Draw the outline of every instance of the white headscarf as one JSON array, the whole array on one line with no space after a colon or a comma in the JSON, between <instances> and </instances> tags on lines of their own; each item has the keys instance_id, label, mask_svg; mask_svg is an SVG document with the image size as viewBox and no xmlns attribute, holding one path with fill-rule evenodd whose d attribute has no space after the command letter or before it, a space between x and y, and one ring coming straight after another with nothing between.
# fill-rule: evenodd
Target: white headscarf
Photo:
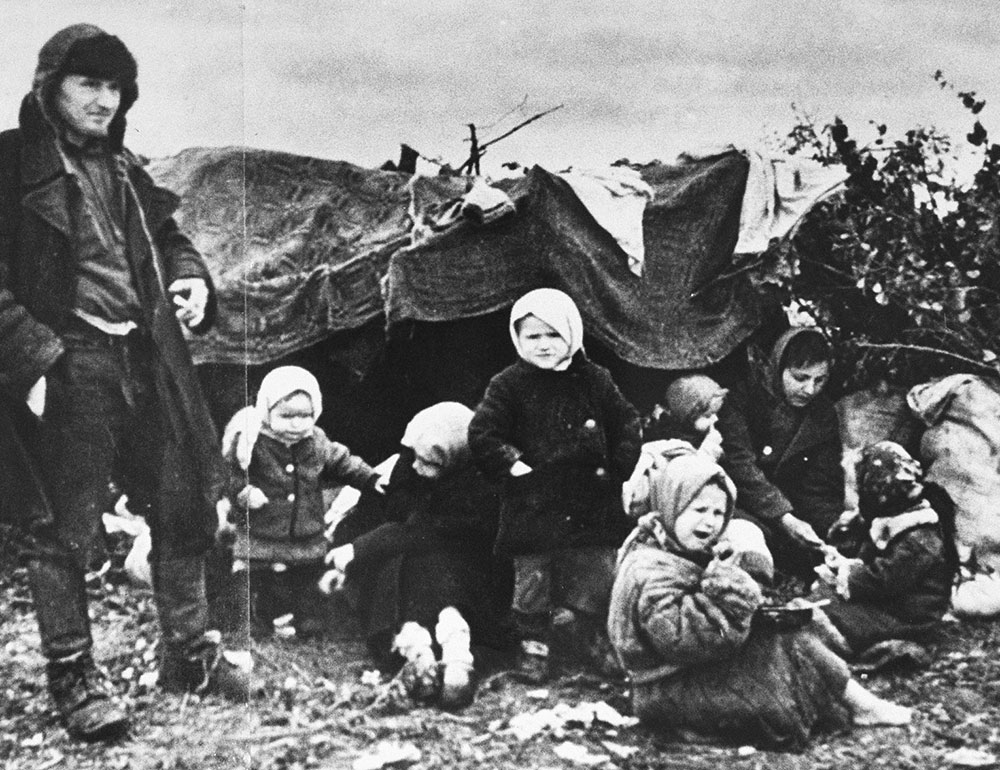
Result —
<instances>
[{"instance_id":1,"label":"white headscarf","mask_svg":"<svg viewBox=\"0 0 1000 770\"><path fill-rule=\"evenodd\" d=\"M322 410L322 397L318 382L312 374L303 368L295 366L283 366L270 371L262 380L255 405L242 408L231 418L224 431L222 441L223 456L234 456L242 469L246 470L250 465L253 449L261 432L267 433L267 419L271 409L279 402L296 392L305 392L311 400L314 418L318 418Z\"/></svg>"},{"instance_id":2,"label":"white headscarf","mask_svg":"<svg viewBox=\"0 0 1000 770\"><path fill-rule=\"evenodd\" d=\"M256 406L265 417L275 405L294 393L301 391L306 393L311 399L313 410L313 417L318 419L322 410L322 398L320 388L315 376L305 369L297 366L283 366L274 369L267 374L262 381L257 397Z\"/></svg>"},{"instance_id":3,"label":"white headscarf","mask_svg":"<svg viewBox=\"0 0 1000 770\"><path fill-rule=\"evenodd\" d=\"M569 356L554 368L561 371L569 367L574 355L583 348L583 322L576 304L567 294L559 290L550 288L541 288L530 291L517 300L511 310L509 329L512 341L519 355L523 358L515 325L519 321L530 315L535 317L552 327L569 346Z\"/></svg>"},{"instance_id":4,"label":"white headscarf","mask_svg":"<svg viewBox=\"0 0 1000 770\"><path fill-rule=\"evenodd\" d=\"M440 402L417 413L408 423L401 441L402 445L413 449L419 458L436 463L445 471L469 460L468 427L474 413L469 407L457 402Z\"/></svg>"}]
</instances>

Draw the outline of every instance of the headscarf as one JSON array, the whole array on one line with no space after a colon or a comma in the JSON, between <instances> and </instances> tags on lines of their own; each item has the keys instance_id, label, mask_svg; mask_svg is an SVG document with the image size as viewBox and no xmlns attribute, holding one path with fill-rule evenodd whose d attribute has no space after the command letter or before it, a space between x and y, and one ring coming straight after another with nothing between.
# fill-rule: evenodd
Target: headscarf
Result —
<instances>
[{"instance_id":1,"label":"headscarf","mask_svg":"<svg viewBox=\"0 0 1000 770\"><path fill-rule=\"evenodd\" d=\"M869 524L875 519L898 515L914 507L919 501L919 496L913 493L922 484L924 473L920 463L915 459L900 445L891 441L882 441L866 446L856 466L856 474L858 493L858 511Z\"/></svg>"},{"instance_id":2,"label":"headscarf","mask_svg":"<svg viewBox=\"0 0 1000 770\"><path fill-rule=\"evenodd\" d=\"M558 372L568 368L574 355L583 348L583 322L576 304L567 294L559 290L550 288L542 288L530 291L515 302L511 310L509 328L511 339L519 355L523 358L516 328L516 322L530 315L535 317L552 327L569 346L569 354L567 358L554 367Z\"/></svg>"},{"instance_id":3,"label":"headscarf","mask_svg":"<svg viewBox=\"0 0 1000 770\"><path fill-rule=\"evenodd\" d=\"M311 400L314 418L318 418L322 410L322 397L318 382L310 372L298 366L283 366L270 371L262 380L255 405L242 408L231 418L224 431L221 444L223 455L227 457L234 456L239 466L244 470L249 468L254 447L260 434L272 435L267 426L267 420L271 409L279 402L296 392L305 392Z\"/></svg>"},{"instance_id":4,"label":"headscarf","mask_svg":"<svg viewBox=\"0 0 1000 770\"><path fill-rule=\"evenodd\" d=\"M765 378L764 383L769 392L783 402L785 401L782 377L783 371L786 367L785 354L790 343L794 338L804 335L816 335L826 342L827 338L819 328L810 326L800 326L788 329L777 339L768 357L764 368Z\"/></svg>"},{"instance_id":5,"label":"headscarf","mask_svg":"<svg viewBox=\"0 0 1000 770\"><path fill-rule=\"evenodd\" d=\"M696 419L709 412L718 412L726 395L728 390L719 386L712 378L701 374L694 374L680 377L672 382L666 391L663 405L667 416L673 423L690 431Z\"/></svg>"},{"instance_id":6,"label":"headscarf","mask_svg":"<svg viewBox=\"0 0 1000 770\"><path fill-rule=\"evenodd\" d=\"M636 528L620 551L619 563L634 544L655 540L660 546L672 552L689 557L702 555L689 553L676 539L675 524L678 517L704 488L713 483L725 492L727 499L724 524L719 533L720 538L728 525L734 511L737 489L721 466L703 454L695 452L678 456L662 467L656 468L650 473L650 513L641 518Z\"/></svg>"},{"instance_id":7,"label":"headscarf","mask_svg":"<svg viewBox=\"0 0 1000 770\"><path fill-rule=\"evenodd\" d=\"M418 457L436 464L444 471L466 463L471 457L468 442L468 428L474 412L463 404L456 402L441 402L417 413L410 421L405 429L401 444L406 447L412 448Z\"/></svg>"},{"instance_id":8,"label":"headscarf","mask_svg":"<svg viewBox=\"0 0 1000 770\"><path fill-rule=\"evenodd\" d=\"M137 64L132 54L120 39L91 24L80 23L64 28L51 37L40 49L32 86L32 93L25 100L33 99L47 120L55 126L61 126L52 109L55 90L65 75L76 74L118 81L121 91L120 106L110 125L108 137L112 149L120 149L125 131L125 116L138 97Z\"/></svg>"},{"instance_id":9,"label":"headscarf","mask_svg":"<svg viewBox=\"0 0 1000 770\"><path fill-rule=\"evenodd\" d=\"M296 366L282 366L271 370L262 380L256 400L256 406L265 417L276 404L296 392L301 391L305 392L311 400L313 408L313 417L318 419L322 410L322 396L318 382L314 376L304 368Z\"/></svg>"}]
</instances>

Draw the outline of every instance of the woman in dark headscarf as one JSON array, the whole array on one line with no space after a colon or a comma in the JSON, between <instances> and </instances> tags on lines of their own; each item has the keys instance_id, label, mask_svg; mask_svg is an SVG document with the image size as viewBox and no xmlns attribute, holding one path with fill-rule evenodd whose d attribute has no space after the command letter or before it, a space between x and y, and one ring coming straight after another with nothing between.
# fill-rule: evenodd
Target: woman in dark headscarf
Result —
<instances>
[{"instance_id":1,"label":"woman in dark headscarf","mask_svg":"<svg viewBox=\"0 0 1000 770\"><path fill-rule=\"evenodd\" d=\"M851 679L845 663L826 647L810 626L784 631L752 621L763 600L760 586L740 565L740 556L723 537L736 500L734 486L720 466L702 456L695 454L675 459L651 477L652 512L642 518L620 552L609 617L609 635L630 677L634 712L644 722L687 738L711 738L793 750L802 750L813 731L843 728L851 724L901 724L909 721L910 710L877 698Z\"/></svg>"}]
</instances>

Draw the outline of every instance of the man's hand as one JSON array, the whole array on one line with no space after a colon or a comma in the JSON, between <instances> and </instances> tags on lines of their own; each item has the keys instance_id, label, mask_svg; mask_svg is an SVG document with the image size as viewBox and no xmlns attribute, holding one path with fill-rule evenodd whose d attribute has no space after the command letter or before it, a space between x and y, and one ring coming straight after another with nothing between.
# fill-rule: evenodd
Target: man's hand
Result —
<instances>
[{"instance_id":1,"label":"man's hand","mask_svg":"<svg viewBox=\"0 0 1000 770\"><path fill-rule=\"evenodd\" d=\"M46 376L42 376L32 387L29 391L26 397L26 403L30 411L37 417L41 418L45 412L47 389Z\"/></svg>"},{"instance_id":2,"label":"man's hand","mask_svg":"<svg viewBox=\"0 0 1000 770\"><path fill-rule=\"evenodd\" d=\"M796 541L804 545L813 545L822 546L824 542L815 531L811 525L789 513L781 517L780 522L785 531Z\"/></svg>"},{"instance_id":3,"label":"man's hand","mask_svg":"<svg viewBox=\"0 0 1000 770\"><path fill-rule=\"evenodd\" d=\"M533 468L520 460L517 460L510 468L509 472L511 476L516 477L525 475L532 472Z\"/></svg>"},{"instance_id":4,"label":"man's hand","mask_svg":"<svg viewBox=\"0 0 1000 770\"><path fill-rule=\"evenodd\" d=\"M168 288L177 309L175 315L181 323L192 329L198 326L204 319L209 296L208 286L202 278L181 278L172 282Z\"/></svg>"},{"instance_id":5,"label":"man's hand","mask_svg":"<svg viewBox=\"0 0 1000 770\"><path fill-rule=\"evenodd\" d=\"M236 529L233 523L229 522L229 515L232 509L232 505L228 499L224 498L218 501L216 505L217 522L216 537L216 542L221 546L229 548L235 543L236 537Z\"/></svg>"},{"instance_id":6,"label":"man's hand","mask_svg":"<svg viewBox=\"0 0 1000 770\"><path fill-rule=\"evenodd\" d=\"M338 571L345 572L348 566L354 560L354 548L352 544L347 544L334 548L328 552L325 558L325 563L334 567Z\"/></svg>"}]
</instances>

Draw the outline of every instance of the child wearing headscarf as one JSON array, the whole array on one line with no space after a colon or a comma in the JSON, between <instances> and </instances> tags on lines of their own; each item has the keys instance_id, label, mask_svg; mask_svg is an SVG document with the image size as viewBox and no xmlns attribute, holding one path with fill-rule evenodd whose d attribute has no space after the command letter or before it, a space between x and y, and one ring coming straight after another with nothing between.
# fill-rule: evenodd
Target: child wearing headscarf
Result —
<instances>
[{"instance_id":1,"label":"child wearing headscarf","mask_svg":"<svg viewBox=\"0 0 1000 770\"><path fill-rule=\"evenodd\" d=\"M727 391L705 374L683 375L674 380L665 392L662 404L658 403L643 429L643 442L639 460L630 477L623 487L623 505L631 517L636 518L648 512L648 475L654 467L660 467L676 457L699 450L717 462L721 455L721 434L714 428Z\"/></svg>"},{"instance_id":2,"label":"child wearing headscarf","mask_svg":"<svg viewBox=\"0 0 1000 770\"><path fill-rule=\"evenodd\" d=\"M273 619L292 611L298 633L315 631L316 621L309 617L319 595L316 584L323 571L328 545L325 536L323 484L349 484L360 489L376 489L380 475L345 446L330 440L316 423L323 406L318 380L308 371L298 366L281 366L269 372L261 382L255 405L239 410L224 430L223 451L231 473L224 509L234 530L233 577L228 588L229 620L238 633L247 633L246 621L251 615L260 629L270 631Z\"/></svg>"},{"instance_id":3,"label":"child wearing headscarf","mask_svg":"<svg viewBox=\"0 0 1000 770\"><path fill-rule=\"evenodd\" d=\"M950 605L953 584L958 571L958 556L954 542L954 506L946 492L935 484L924 482L922 465L896 442L884 441L867 446L856 466L858 494L858 523L864 532L858 558L845 558L833 552L816 572L838 594L825 611L854 654L861 655L877 643L893 640L922 640L937 627Z\"/></svg>"},{"instance_id":4,"label":"child wearing headscarf","mask_svg":"<svg viewBox=\"0 0 1000 770\"><path fill-rule=\"evenodd\" d=\"M712 378L702 374L692 374L679 377L672 382L665 391L662 403L658 403L644 428L643 437L646 443L665 440L684 440L716 460L722 456L721 436L715 426L728 390L720 386Z\"/></svg>"},{"instance_id":5,"label":"child wearing headscarf","mask_svg":"<svg viewBox=\"0 0 1000 770\"><path fill-rule=\"evenodd\" d=\"M468 444L468 428L473 410L457 402L441 402L418 413L407 425L384 498L361 514L379 525L331 551L327 561L346 574L345 588L357 593L356 603L365 635L375 654L381 657L394 650L405 662L402 679L415 699L457 709L471 701L474 691L472 643L496 647L502 643L502 621L510 595L510 567L492 554L500 507L498 486L481 475L471 462Z\"/></svg>"},{"instance_id":6,"label":"child wearing headscarf","mask_svg":"<svg viewBox=\"0 0 1000 770\"><path fill-rule=\"evenodd\" d=\"M538 683L549 677L549 647L569 665L603 659L602 638L614 568L614 554L630 528L621 506L621 489L638 459L640 433L638 413L619 391L607 370L589 361L583 350L583 325L577 306L567 294L554 289L537 289L521 297L511 309L509 331L520 359L492 378L470 424L469 443L475 462L488 476L503 480L503 499L496 551L514 558L515 581L513 611L523 638L517 673L521 679Z\"/></svg>"},{"instance_id":7,"label":"child wearing headscarf","mask_svg":"<svg viewBox=\"0 0 1000 770\"><path fill-rule=\"evenodd\" d=\"M724 534L733 512L735 489L725 472L709 458L695 453L677 458L653 474L651 490L652 511L643 517L620 551L608 622L609 636L630 678L634 713L643 722L687 740L720 740L801 751L814 731L845 728L848 724L902 724L910 720L909 710L878 698L851 679L845 663L827 648L810 626L779 630L753 620L763 600L761 587L740 565Z\"/></svg>"}]
</instances>

